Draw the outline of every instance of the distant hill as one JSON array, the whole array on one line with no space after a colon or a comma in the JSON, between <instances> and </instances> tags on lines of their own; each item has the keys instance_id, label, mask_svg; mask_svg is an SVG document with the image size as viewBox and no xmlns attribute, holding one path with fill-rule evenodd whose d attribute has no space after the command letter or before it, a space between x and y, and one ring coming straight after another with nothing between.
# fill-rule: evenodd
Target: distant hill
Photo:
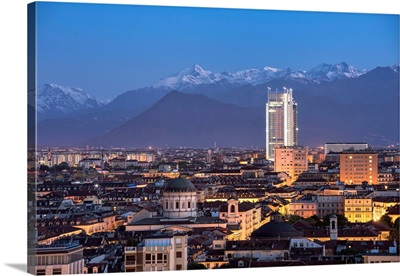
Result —
<instances>
[{"instance_id":1,"label":"distant hill","mask_svg":"<svg viewBox=\"0 0 400 276\"><path fill-rule=\"evenodd\" d=\"M231 147L235 146L240 147L263 147L264 143L264 118L256 116L239 107L229 104L225 104L209 98L203 95L192 94L188 94L176 91L172 91L150 108L140 115L132 119L92 142L96 146L100 146L107 147L111 146L130 147L186 147L209 147L213 146L215 142L219 145Z\"/></svg>"}]
</instances>

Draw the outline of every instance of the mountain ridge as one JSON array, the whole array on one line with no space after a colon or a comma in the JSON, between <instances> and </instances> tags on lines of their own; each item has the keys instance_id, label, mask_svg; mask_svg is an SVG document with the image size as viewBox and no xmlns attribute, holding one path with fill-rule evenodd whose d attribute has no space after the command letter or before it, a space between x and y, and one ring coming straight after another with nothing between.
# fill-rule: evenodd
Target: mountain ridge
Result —
<instances>
[{"instance_id":1,"label":"mountain ridge","mask_svg":"<svg viewBox=\"0 0 400 276\"><path fill-rule=\"evenodd\" d=\"M255 86L250 84L237 86L224 79L218 82L209 84L201 84L179 91L191 95L200 94L222 103L234 105L242 110L246 116L256 118L264 118L268 87L281 90L283 86L292 88L294 97L299 106L299 142L304 145L313 146L320 146L324 141L337 139L344 140L361 140L380 145L396 142L398 138L398 118L392 114L398 114L399 90L399 74L396 66L390 67L378 67L357 77L352 78L348 77L329 81L315 82L308 81L300 82L292 78L282 77ZM47 119L38 124L38 143L44 145L75 145L85 143L90 143L99 137L120 127L129 121L141 115L153 107L172 90L149 87L130 91L120 95L108 104L84 113L74 112L67 117ZM265 127L263 123L257 135L264 139L265 135ZM190 108L186 114L176 115L175 122L190 115ZM239 129L243 127L239 123L231 126ZM142 121L143 126L151 122ZM207 74L197 68L200 74ZM163 105L157 105L159 109L163 109ZM152 136L158 136L155 131ZM160 112L153 109L156 114ZM262 146L264 142L257 144Z\"/></svg>"}]
</instances>

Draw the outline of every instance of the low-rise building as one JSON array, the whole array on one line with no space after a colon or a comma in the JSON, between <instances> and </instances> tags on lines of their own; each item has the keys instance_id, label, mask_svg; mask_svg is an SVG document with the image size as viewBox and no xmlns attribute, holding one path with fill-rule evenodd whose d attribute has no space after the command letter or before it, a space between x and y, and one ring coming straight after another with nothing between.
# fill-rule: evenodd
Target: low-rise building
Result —
<instances>
[{"instance_id":1,"label":"low-rise building","mask_svg":"<svg viewBox=\"0 0 400 276\"><path fill-rule=\"evenodd\" d=\"M357 222L361 222L364 223L369 221L373 219L373 203L372 198L368 197L356 196L346 196L345 200L344 201L344 214L348 221L353 223Z\"/></svg>"},{"instance_id":2,"label":"low-rise building","mask_svg":"<svg viewBox=\"0 0 400 276\"><path fill-rule=\"evenodd\" d=\"M188 253L187 240L188 237L186 233L170 233L158 233L145 238L136 246L129 246L125 247L125 272L157 271L187 270L187 251Z\"/></svg>"},{"instance_id":3,"label":"low-rise building","mask_svg":"<svg viewBox=\"0 0 400 276\"><path fill-rule=\"evenodd\" d=\"M317 210L318 203L316 199L302 199L298 200L294 200L290 202L289 207L289 214L291 215L295 215L306 218L310 217L314 215L318 215Z\"/></svg>"},{"instance_id":4,"label":"low-rise building","mask_svg":"<svg viewBox=\"0 0 400 276\"><path fill-rule=\"evenodd\" d=\"M32 250L28 252L28 272L35 275L51 275L82 274L84 271L83 247L76 241L68 242L70 241L59 241L49 245L37 245L36 249Z\"/></svg>"}]
</instances>

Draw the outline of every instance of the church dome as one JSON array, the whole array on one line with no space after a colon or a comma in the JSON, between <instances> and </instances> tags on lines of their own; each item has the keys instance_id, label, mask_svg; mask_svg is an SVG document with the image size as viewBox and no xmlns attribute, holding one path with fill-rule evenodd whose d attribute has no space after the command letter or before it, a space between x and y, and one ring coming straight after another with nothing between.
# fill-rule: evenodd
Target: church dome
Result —
<instances>
[{"instance_id":1,"label":"church dome","mask_svg":"<svg viewBox=\"0 0 400 276\"><path fill-rule=\"evenodd\" d=\"M269 222L252 232L251 237L251 238L262 239L281 239L300 238L303 236L301 232L298 231L288 223L284 222L279 218L278 214L281 215L277 213L275 218L274 218Z\"/></svg>"},{"instance_id":2,"label":"church dome","mask_svg":"<svg viewBox=\"0 0 400 276\"><path fill-rule=\"evenodd\" d=\"M187 179L179 177L169 181L166 185L164 191L169 192L179 192L196 191L196 189L193 184L192 182Z\"/></svg>"}]
</instances>

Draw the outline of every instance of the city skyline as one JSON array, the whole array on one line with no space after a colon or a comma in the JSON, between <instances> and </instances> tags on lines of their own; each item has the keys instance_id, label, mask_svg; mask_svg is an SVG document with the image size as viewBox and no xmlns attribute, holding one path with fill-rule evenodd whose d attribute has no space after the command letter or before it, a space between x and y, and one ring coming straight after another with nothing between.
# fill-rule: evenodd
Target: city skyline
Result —
<instances>
[{"instance_id":1,"label":"city skyline","mask_svg":"<svg viewBox=\"0 0 400 276\"><path fill-rule=\"evenodd\" d=\"M276 11L244 9L226 9L122 5L55 3L40 3L38 10L38 84L49 83L82 88L92 96L110 99L129 90L150 86L162 78L168 76L194 64L199 64L208 70L215 72L235 72L239 70L255 68L259 69L268 66L284 69L289 67L295 70L308 70L321 63L335 64L344 61L360 70L370 70L378 66L390 66L398 63L398 16L394 15L343 13Z\"/></svg>"}]
</instances>

